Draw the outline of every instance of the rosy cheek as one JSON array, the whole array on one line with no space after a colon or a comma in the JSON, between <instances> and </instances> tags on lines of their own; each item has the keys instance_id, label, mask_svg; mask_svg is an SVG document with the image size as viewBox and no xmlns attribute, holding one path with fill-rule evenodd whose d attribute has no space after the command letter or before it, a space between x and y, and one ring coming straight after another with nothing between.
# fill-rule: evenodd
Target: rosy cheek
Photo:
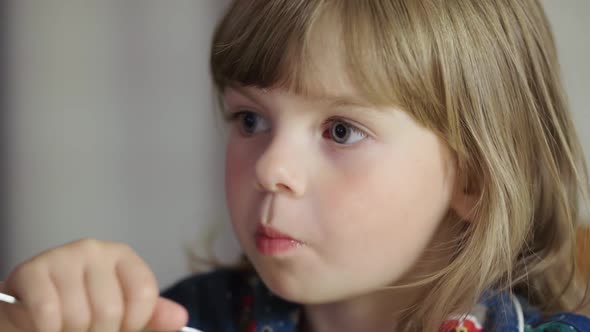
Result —
<instances>
[{"instance_id":1,"label":"rosy cheek","mask_svg":"<svg viewBox=\"0 0 590 332\"><path fill-rule=\"evenodd\" d=\"M349 170L348 171L333 172L322 179L318 181L318 185L314 186L316 191L314 197L317 203L313 205L318 209L316 213L323 222L322 227L338 227L339 232L346 232L351 227L351 231L356 232L354 225L357 220L362 220L367 217L367 213L371 212L378 198L376 195L377 186L371 186L372 182L368 182L366 173L362 172ZM350 220L355 220L349 224Z\"/></svg>"},{"instance_id":2,"label":"rosy cheek","mask_svg":"<svg viewBox=\"0 0 590 332\"><path fill-rule=\"evenodd\" d=\"M230 137L228 143L226 152L225 175L225 187L227 203L231 214L243 215L244 206L252 194L253 186L253 161L251 147L238 137Z\"/></svg>"},{"instance_id":3,"label":"rosy cheek","mask_svg":"<svg viewBox=\"0 0 590 332\"><path fill-rule=\"evenodd\" d=\"M234 144L230 138L226 149L225 172L225 184L226 194L228 198L235 192L231 189L235 187L239 175L238 170L240 161Z\"/></svg>"}]
</instances>

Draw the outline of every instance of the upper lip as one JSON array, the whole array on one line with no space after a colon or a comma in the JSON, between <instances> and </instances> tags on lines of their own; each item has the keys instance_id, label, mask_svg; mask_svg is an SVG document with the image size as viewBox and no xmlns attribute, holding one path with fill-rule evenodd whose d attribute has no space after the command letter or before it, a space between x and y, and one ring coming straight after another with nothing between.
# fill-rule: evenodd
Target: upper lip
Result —
<instances>
[{"instance_id":1,"label":"upper lip","mask_svg":"<svg viewBox=\"0 0 590 332\"><path fill-rule=\"evenodd\" d=\"M263 236L270 238L281 239L287 239L294 240L292 237L270 226L263 225L259 225L256 232L256 235Z\"/></svg>"}]
</instances>

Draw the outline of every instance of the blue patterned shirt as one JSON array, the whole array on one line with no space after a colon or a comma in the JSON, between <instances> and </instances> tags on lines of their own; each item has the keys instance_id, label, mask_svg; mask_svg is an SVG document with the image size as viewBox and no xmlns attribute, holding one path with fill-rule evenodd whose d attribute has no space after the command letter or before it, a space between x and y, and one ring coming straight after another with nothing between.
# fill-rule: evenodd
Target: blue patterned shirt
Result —
<instances>
[{"instance_id":1,"label":"blue patterned shirt","mask_svg":"<svg viewBox=\"0 0 590 332\"><path fill-rule=\"evenodd\" d=\"M161 295L183 305L189 311L189 321L188 326L200 329L205 332L297 332L301 306L284 300L271 293L253 271L220 269L209 273L193 276L180 281L167 290ZM449 331L484 331L519 332L518 311L513 304L511 295L507 293L500 293L488 297L479 305L484 308L485 315L482 319L479 328L453 328ZM523 299L519 298L518 302L522 310L526 332L590 332L590 318L571 313L560 313L548 318L542 317L540 311L526 303Z\"/></svg>"}]
</instances>

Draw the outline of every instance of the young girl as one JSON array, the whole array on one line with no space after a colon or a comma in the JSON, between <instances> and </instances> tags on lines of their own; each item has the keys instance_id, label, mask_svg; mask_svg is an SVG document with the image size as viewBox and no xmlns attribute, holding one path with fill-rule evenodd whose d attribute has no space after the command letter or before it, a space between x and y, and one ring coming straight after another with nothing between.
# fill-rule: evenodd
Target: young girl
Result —
<instances>
[{"instance_id":1,"label":"young girl","mask_svg":"<svg viewBox=\"0 0 590 332\"><path fill-rule=\"evenodd\" d=\"M187 308L158 297L150 269L125 245L94 240L79 241L45 252L17 267L3 289L21 299L21 305L0 308L1 331L101 331L174 330L187 323L206 332L255 331L590 331L590 319L565 310L583 312L588 296L588 279L582 279L576 266L575 233L581 209L588 201L588 179L583 157L561 87L556 52L547 20L536 0L234 0L214 34L211 58L212 75L231 129L227 145L226 194L233 227L248 260L247 268L227 268L183 280L162 294Z\"/></svg>"}]
</instances>

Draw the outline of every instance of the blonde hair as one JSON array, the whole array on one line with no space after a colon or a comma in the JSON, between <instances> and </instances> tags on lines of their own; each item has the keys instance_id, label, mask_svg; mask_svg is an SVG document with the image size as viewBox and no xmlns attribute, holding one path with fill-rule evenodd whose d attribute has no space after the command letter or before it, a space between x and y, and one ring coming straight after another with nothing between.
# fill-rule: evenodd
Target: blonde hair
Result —
<instances>
[{"instance_id":1,"label":"blonde hair","mask_svg":"<svg viewBox=\"0 0 590 332\"><path fill-rule=\"evenodd\" d=\"M473 303L488 289L517 289L547 313L557 310L576 310L588 296L587 281L576 277L575 232L579 217L580 202L588 203L588 176L583 155L569 112L561 82L556 50L551 30L541 5L534 0L234 0L215 31L211 55L211 69L217 92L234 83L264 88L281 86L299 94L312 94L311 38L318 23L326 19L336 23L348 77L363 96L376 104L400 106L422 124L440 135L454 153L458 170L467 190L478 198L465 229L457 240L453 260L445 269L427 279L432 285L429 295L405 314L400 330L437 330L444 318L467 303Z\"/></svg>"}]
</instances>

